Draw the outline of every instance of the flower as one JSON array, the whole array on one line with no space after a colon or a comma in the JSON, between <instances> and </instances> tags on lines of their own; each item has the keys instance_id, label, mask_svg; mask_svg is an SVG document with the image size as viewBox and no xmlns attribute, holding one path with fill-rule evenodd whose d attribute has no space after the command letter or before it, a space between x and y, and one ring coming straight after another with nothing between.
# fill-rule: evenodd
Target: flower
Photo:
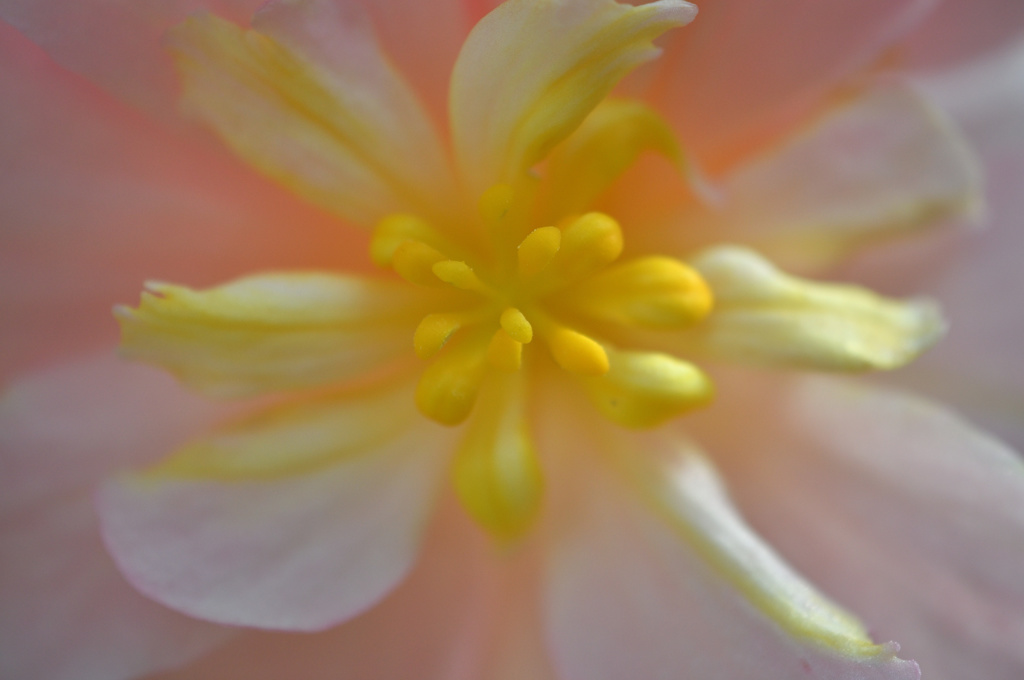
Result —
<instances>
[{"instance_id":1,"label":"flower","mask_svg":"<svg viewBox=\"0 0 1024 680\"><path fill-rule=\"evenodd\" d=\"M160 284L138 310L122 310L128 350L170 366L195 385L219 392L273 391L334 381L399 352L397 328L414 329L418 354L438 354L418 384L419 410L448 425L469 415L463 388L482 387L461 445L445 429L417 423L411 390L356 387L354 393L319 395L211 435L149 471L106 484L99 500L107 541L122 568L143 592L190 614L227 623L302 630L331 626L377 602L412 566L446 451L456 446L455 482L462 504L491 534L524 542L496 568L488 548L450 510L442 513L431 544L460 535L457 545L484 562L467 575L491 574L483 584L456 583L437 609L465 611L443 646L469 675L551 673L539 640L542 628L559 673L619 678L655 661L650 674L710 673L753 678L770 671L913 678L917 667L894 658L894 646L873 646L853 618L821 597L757 539L728 504L713 468L674 428L632 435L591 416L552 365L540 371L518 365L535 327L555 363L580 378L595 407L622 426L645 427L707 401L709 380L690 363L594 341L560 320L583 319L584 328L613 329L615 345L665 343L664 326L680 354L707 352L782 364L851 369L891 367L908 359L935 336L936 318L928 305L893 303L854 289L788 278L753 252L732 248L706 250L687 266L676 258L616 260L624 225L667 220L695 227L654 252L684 253L741 225L744 239L805 266L833 258L839 248L969 207L975 180L955 134L912 94L898 87L872 88L805 130L796 140L725 175L726 204L710 210L691 200L682 212L641 198L651 175L624 178L629 201L607 196L607 212L582 214L570 201L561 231L526 221L532 180L522 174L600 98L579 96L581 82L602 74L598 95L615 81L604 70L621 56L645 57L652 27L685 20L686 3L661 2L639 8L578 2L507 3L478 24L459 60L470 75L461 110L457 66L452 115L477 122L453 129L453 142L481 217L449 209L469 203L446 183L445 162L407 90L390 78L358 22L323 3L279 3L259 15L268 39L211 18L194 19L175 33L190 100L242 154L304 194L356 220L379 221L370 252L415 283L449 283L465 293L370 283L321 274L271 275L201 292ZM770 531L789 522L825 543L839 527L877 527L859 508L879 483L905 482L902 465L937 444L964 442L987 468L949 458L946 475L962 469L1009 498L1021 479L1005 451L929 406L803 380L782 407L784 387L720 372L719 406L686 421L722 447L714 454L745 502L774 501L754 514ZM648 145L679 162L659 117L647 107L615 102L596 110L541 171L561 190L537 204L595 197L604 182ZM188 656L225 634L129 599L123 605L181 640L148 668ZM456 230L479 219L495 233L496 262L513 256L507 275L451 256L477 232ZM756 140L778 133L737 124L744 138L727 140L695 141L708 167L729 167ZM923 430L915 446L888 469L861 442L885 447L895 419ZM438 617L406 596L391 607L417 636ZM561 62L538 48L529 70L501 69L503 48L521 58L523 44L565 47ZM927 476L913 493L955 501L973 517L1002 515L968 495L930 494ZM829 446L860 474L829 484L837 469L824 457L791 453ZM559 93L567 63L576 85L547 109L521 92ZM346 101L337 129L325 140L321 112ZM809 556L813 560L857 548L856 535ZM1005 589L998 567L1020 557L1012 543L1008 557L980 579ZM802 477L809 469L828 497L822 505ZM392 211L410 197L429 218ZM920 509L891 493L889 499L905 517ZM432 547L425 569L452 570ZM826 239L809 227L822 222L845 230ZM652 228L640 235L638 252L652 251ZM331 193L339 175L359 191ZM845 151L839 177L830 177L837 148ZM718 654L729 642L759 653ZM23 391L7 412L28 412ZM807 204L807 186L829 201ZM679 376L667 386L654 381L668 370ZM858 435L837 440L829 434L854 427ZM347 631L374 629L363 616ZM532 351L528 361L549 362L545 351ZM792 443L794 421L808 441ZM341 77L329 91L320 76ZM393 617L376 634L394 634ZM376 125L389 130L369 145ZM540 470L551 480L541 497ZM466 637L479 622L483 639Z\"/></svg>"}]
</instances>

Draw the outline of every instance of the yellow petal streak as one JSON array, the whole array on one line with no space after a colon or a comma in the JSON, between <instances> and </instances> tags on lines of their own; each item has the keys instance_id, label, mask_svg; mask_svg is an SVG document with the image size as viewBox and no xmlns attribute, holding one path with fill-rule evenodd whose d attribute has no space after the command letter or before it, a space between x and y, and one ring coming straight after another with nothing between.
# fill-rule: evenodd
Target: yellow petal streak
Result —
<instances>
[{"instance_id":1,"label":"yellow petal streak","mask_svg":"<svg viewBox=\"0 0 1024 680\"><path fill-rule=\"evenodd\" d=\"M911 360L937 340L946 328L936 304L926 300L899 301L887 299L856 286L818 283L786 275L751 250L735 247L721 247L706 251L692 262L715 292L716 309L696 331L694 346L729 358L781 366L847 371L886 370L896 368Z\"/></svg>"},{"instance_id":2,"label":"yellow petal streak","mask_svg":"<svg viewBox=\"0 0 1024 680\"><path fill-rule=\"evenodd\" d=\"M474 416L460 445L453 463L452 474L455 489L459 499L472 517L495 536L506 540L516 538L528 528L539 507L543 489L542 471L523 414L524 397L520 378L511 377L496 380L484 390L478 415Z\"/></svg>"}]
</instances>

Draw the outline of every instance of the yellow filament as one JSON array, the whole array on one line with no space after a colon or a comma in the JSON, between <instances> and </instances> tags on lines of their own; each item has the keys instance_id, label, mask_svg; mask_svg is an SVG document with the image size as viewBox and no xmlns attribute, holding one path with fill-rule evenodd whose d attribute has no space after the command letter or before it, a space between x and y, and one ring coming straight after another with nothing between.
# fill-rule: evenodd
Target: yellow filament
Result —
<instances>
[{"instance_id":1,"label":"yellow filament","mask_svg":"<svg viewBox=\"0 0 1024 680\"><path fill-rule=\"evenodd\" d=\"M399 245L394 252L392 262L395 271L409 282L420 285L429 286L437 286L439 282L433 271L434 265L447 259L443 254L431 247L419 241L407 240Z\"/></svg>"},{"instance_id":2,"label":"yellow filament","mask_svg":"<svg viewBox=\"0 0 1024 680\"><path fill-rule=\"evenodd\" d=\"M474 339L450 347L425 369L418 382L415 399L417 407L425 416L445 425L456 425L464 421L472 409L483 377L485 347Z\"/></svg>"},{"instance_id":3,"label":"yellow filament","mask_svg":"<svg viewBox=\"0 0 1024 680\"><path fill-rule=\"evenodd\" d=\"M526 344L531 343L533 336L533 330L530 323L519 309L512 307L508 307L502 313L500 319L500 323L505 332L512 338L521 343Z\"/></svg>"},{"instance_id":4,"label":"yellow filament","mask_svg":"<svg viewBox=\"0 0 1024 680\"><path fill-rule=\"evenodd\" d=\"M554 326L550 329L545 331L545 338L549 346L552 356L558 365L569 372L587 376L601 376L609 371L609 359L603 347L590 337L571 329L560 326Z\"/></svg>"},{"instance_id":5,"label":"yellow filament","mask_svg":"<svg viewBox=\"0 0 1024 680\"><path fill-rule=\"evenodd\" d=\"M551 262L559 250L562 238L562 232L557 227L549 226L533 230L520 244L517 252L519 273L524 277L532 277L544 270Z\"/></svg>"},{"instance_id":6,"label":"yellow filament","mask_svg":"<svg viewBox=\"0 0 1024 680\"><path fill-rule=\"evenodd\" d=\"M454 313L435 313L425 316L417 327L414 334L414 349L420 359L428 359L442 349L453 334L466 324L466 314Z\"/></svg>"},{"instance_id":7,"label":"yellow filament","mask_svg":"<svg viewBox=\"0 0 1024 680\"><path fill-rule=\"evenodd\" d=\"M401 213L387 215L378 224L373 233L370 245L370 252L371 258L377 266L386 267L391 266L396 251L404 242L410 240L424 242L430 242L437 238L430 226L422 219L414 215Z\"/></svg>"},{"instance_id":8,"label":"yellow filament","mask_svg":"<svg viewBox=\"0 0 1024 680\"><path fill-rule=\"evenodd\" d=\"M478 210L483 220L489 225L494 226L503 219L511 207L514 196L514 189L508 184L495 184L485 191L481 196L478 203Z\"/></svg>"},{"instance_id":9,"label":"yellow filament","mask_svg":"<svg viewBox=\"0 0 1024 680\"><path fill-rule=\"evenodd\" d=\"M432 271L435 276L442 281L462 290L488 294L492 291L479 279L471 267L464 262L452 260L444 260L433 264Z\"/></svg>"},{"instance_id":10,"label":"yellow filament","mask_svg":"<svg viewBox=\"0 0 1024 680\"><path fill-rule=\"evenodd\" d=\"M517 371L521 368L523 344L512 338L503 329L499 329L493 335L487 350L487 358L490 364L500 369L511 372Z\"/></svg>"}]
</instances>

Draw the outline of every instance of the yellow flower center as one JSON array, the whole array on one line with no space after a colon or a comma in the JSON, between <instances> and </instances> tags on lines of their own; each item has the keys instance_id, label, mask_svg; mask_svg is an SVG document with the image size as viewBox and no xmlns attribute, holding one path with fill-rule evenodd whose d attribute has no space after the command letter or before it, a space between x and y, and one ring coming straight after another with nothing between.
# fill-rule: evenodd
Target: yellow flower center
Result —
<instances>
[{"instance_id":1,"label":"yellow flower center","mask_svg":"<svg viewBox=\"0 0 1024 680\"><path fill-rule=\"evenodd\" d=\"M683 390L665 388L671 357L645 353L646 361L616 350L610 339L625 326L675 330L697 323L712 310L711 289L693 268L670 257L646 257L616 263L623 250L622 228L611 216L598 212L567 216L557 224L531 228L528 197L501 183L486 191L478 204L483 242L471 246L411 214L392 214L379 223L371 244L371 256L378 265L390 267L410 283L442 290L439 307L422 318L413 337L415 351L420 358L432 361L420 378L416 403L425 416L446 425L460 424L469 415L487 370L514 372L522 370L525 349L539 339L557 366L582 378L604 378L590 383L591 391L608 393L605 401L613 408L612 418L631 426L646 426L707 400L711 385L695 371ZM640 400L661 402L656 409L615 409ZM621 391L630 392L626 400L617 398ZM611 378L613 356L618 369ZM645 376L653 370L663 376Z\"/></svg>"}]
</instances>

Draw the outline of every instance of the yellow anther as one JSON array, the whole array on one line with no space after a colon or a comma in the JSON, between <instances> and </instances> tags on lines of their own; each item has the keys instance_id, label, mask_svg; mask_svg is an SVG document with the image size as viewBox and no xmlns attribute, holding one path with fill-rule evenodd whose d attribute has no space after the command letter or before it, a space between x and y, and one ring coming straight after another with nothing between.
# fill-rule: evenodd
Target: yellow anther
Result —
<instances>
[{"instance_id":1,"label":"yellow anther","mask_svg":"<svg viewBox=\"0 0 1024 680\"><path fill-rule=\"evenodd\" d=\"M564 281L573 281L586 276L606 266L619 257L623 248L623 239L620 226L614 219L602 213L593 212L582 215L576 219L563 230L560 248L554 260L554 265L557 269L557 276Z\"/></svg>"},{"instance_id":2,"label":"yellow anther","mask_svg":"<svg viewBox=\"0 0 1024 680\"><path fill-rule=\"evenodd\" d=\"M425 369L418 382L415 399L417 407L423 415L444 425L456 425L464 421L472 409L483 377L485 348L482 343L473 339L450 347Z\"/></svg>"},{"instance_id":3,"label":"yellow anther","mask_svg":"<svg viewBox=\"0 0 1024 680\"><path fill-rule=\"evenodd\" d=\"M657 329L678 329L694 324L707 316L712 307L712 292L703 278L695 269L673 258L653 256L629 261L612 267L580 283L562 300L577 311L608 322Z\"/></svg>"},{"instance_id":4,"label":"yellow anther","mask_svg":"<svg viewBox=\"0 0 1024 680\"><path fill-rule=\"evenodd\" d=\"M392 264L395 271L409 282L427 286L437 286L439 282L433 271L433 266L437 263L447 259L443 254L431 247L419 241L407 240L399 245L393 253Z\"/></svg>"},{"instance_id":5,"label":"yellow anther","mask_svg":"<svg viewBox=\"0 0 1024 680\"><path fill-rule=\"evenodd\" d=\"M497 224L508 212L511 207L514 196L514 189L508 184L495 184L486 190L481 196L478 203L478 209L481 216L488 225Z\"/></svg>"},{"instance_id":6,"label":"yellow anther","mask_svg":"<svg viewBox=\"0 0 1024 680\"><path fill-rule=\"evenodd\" d=\"M396 250L406 241L411 240L425 242L435 240L436 236L433 230L425 221L414 215L398 213L386 216L378 224L374 230L370 245L370 255L374 263L382 267L391 266Z\"/></svg>"},{"instance_id":7,"label":"yellow anther","mask_svg":"<svg viewBox=\"0 0 1024 680\"><path fill-rule=\"evenodd\" d=\"M581 333L565 327L556 326L544 334L552 355L558 365L569 372L589 376L601 376L609 371L609 359L603 347L593 339Z\"/></svg>"},{"instance_id":8,"label":"yellow anther","mask_svg":"<svg viewBox=\"0 0 1024 680\"><path fill-rule=\"evenodd\" d=\"M434 264L432 268L433 274L440 280L462 290L470 291L487 294L492 291L479 279L471 267L464 262L451 260L444 260Z\"/></svg>"},{"instance_id":9,"label":"yellow anther","mask_svg":"<svg viewBox=\"0 0 1024 680\"><path fill-rule=\"evenodd\" d=\"M527 277L533 276L544 270L550 263L559 250L562 238L562 232L557 227L549 226L533 230L519 245L517 254L519 271L522 276Z\"/></svg>"},{"instance_id":10,"label":"yellow anther","mask_svg":"<svg viewBox=\"0 0 1024 680\"><path fill-rule=\"evenodd\" d=\"M511 372L517 371L521 368L522 360L522 343L512 338L502 328L494 333L489 344L487 352L487 358L490 364L500 369Z\"/></svg>"},{"instance_id":11,"label":"yellow anther","mask_svg":"<svg viewBox=\"0 0 1024 680\"><path fill-rule=\"evenodd\" d=\"M466 324L466 315L458 313L436 313L425 316L417 327L414 334L414 348L418 357L426 359L432 356L442 349L452 335Z\"/></svg>"},{"instance_id":12,"label":"yellow anther","mask_svg":"<svg viewBox=\"0 0 1024 680\"><path fill-rule=\"evenodd\" d=\"M587 381L588 397L606 417L626 427L639 428L653 427L684 412L706 405L713 397L713 385L708 377L693 365L665 354L649 352L610 351L611 368L607 375Z\"/></svg>"},{"instance_id":13,"label":"yellow anther","mask_svg":"<svg viewBox=\"0 0 1024 680\"><path fill-rule=\"evenodd\" d=\"M500 323L505 332L512 338L517 341L524 344L531 343L533 336L533 329L530 323L520 310L514 307L508 307L502 313L500 319Z\"/></svg>"}]
</instances>

